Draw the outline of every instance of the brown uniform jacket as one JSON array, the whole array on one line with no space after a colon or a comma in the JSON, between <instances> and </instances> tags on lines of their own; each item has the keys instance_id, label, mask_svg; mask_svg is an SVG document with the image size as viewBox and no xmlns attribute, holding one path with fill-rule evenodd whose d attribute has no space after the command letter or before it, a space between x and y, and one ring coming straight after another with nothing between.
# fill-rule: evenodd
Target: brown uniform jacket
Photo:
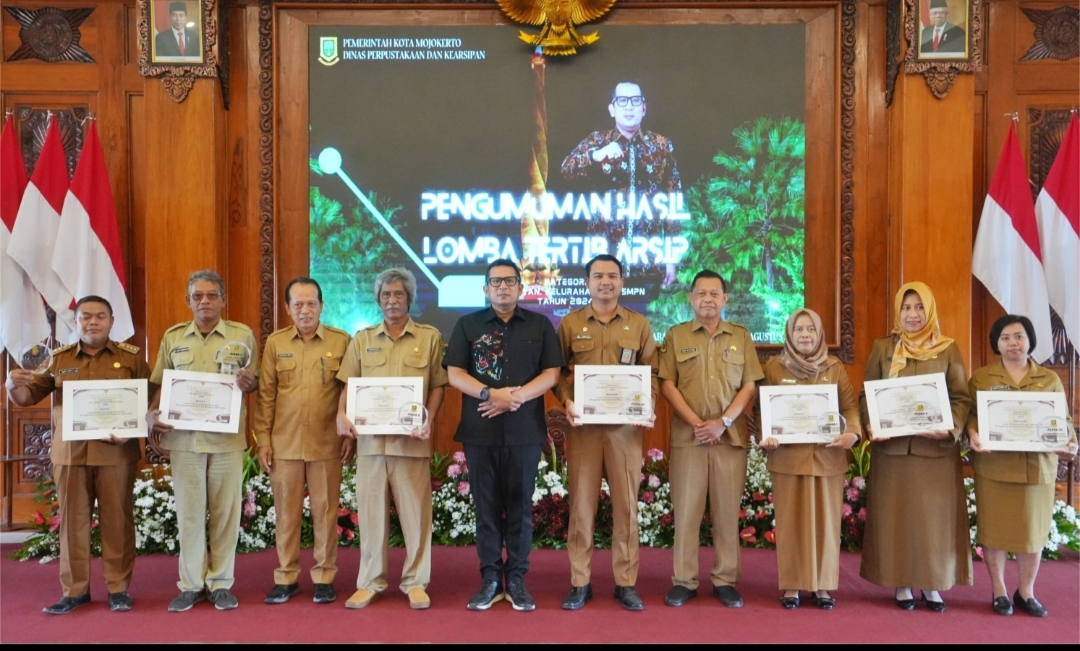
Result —
<instances>
[{"instance_id":1,"label":"brown uniform jacket","mask_svg":"<svg viewBox=\"0 0 1080 651\"><path fill-rule=\"evenodd\" d=\"M618 306L611 320L605 324L597 319L591 305L570 312L564 317L558 326L558 336L563 356L567 363L554 390L556 397L563 403L574 398L574 389L570 380L573 372L570 365L643 365L652 367L652 406L656 405L659 387L657 378L658 358L652 329L645 317L634 310Z\"/></svg>"},{"instance_id":2,"label":"brown uniform jacket","mask_svg":"<svg viewBox=\"0 0 1080 651\"><path fill-rule=\"evenodd\" d=\"M384 322L358 331L350 341L337 376L342 383L347 385L349 377L423 377L425 405L432 389L448 385L448 375L442 364L444 349L440 333L434 327L417 323L410 319L396 341L387 334ZM358 441L357 454L363 456L385 455L389 456L430 457L431 443L427 440L415 439L406 435L364 435Z\"/></svg>"},{"instance_id":3,"label":"brown uniform jacket","mask_svg":"<svg viewBox=\"0 0 1080 651\"><path fill-rule=\"evenodd\" d=\"M972 451L971 456L973 468L976 474L995 481L1025 484L1044 484L1056 481L1058 456L1049 452L1020 452L998 451L979 453ZM1018 385L1005 368L1002 362L998 362L978 369L969 380L970 395L975 399L978 391L995 391L1064 392L1061 380L1055 372L1030 361L1028 372ZM978 430L977 403L972 406L967 422L967 428ZM1074 432L1072 440L1076 440Z\"/></svg>"},{"instance_id":4,"label":"brown uniform jacket","mask_svg":"<svg viewBox=\"0 0 1080 651\"><path fill-rule=\"evenodd\" d=\"M958 346L954 342L941 354L925 361L909 359L906 365L899 373L900 377L945 373L954 424L951 440L936 440L913 436L905 436L874 443L875 452L884 454L940 457L958 453L957 443L965 425L973 402L968 387L964 363ZM887 379L898 337L894 335L875 340L865 370L864 381ZM860 407L862 422L867 424L869 420L864 388L860 395Z\"/></svg>"},{"instance_id":5,"label":"brown uniform jacket","mask_svg":"<svg viewBox=\"0 0 1080 651\"><path fill-rule=\"evenodd\" d=\"M53 464L100 466L125 464L139 461L141 445L138 439L132 439L118 445L95 441L64 441L62 436L63 426L63 382L73 380L149 379L151 372L138 347L125 343L117 343L110 340L97 354L91 355L83 351L80 342L54 350L52 364L45 374L37 375L28 387L35 403L55 391L52 414L53 433L50 458Z\"/></svg>"},{"instance_id":6,"label":"brown uniform jacket","mask_svg":"<svg viewBox=\"0 0 1080 651\"><path fill-rule=\"evenodd\" d=\"M707 420L721 417L745 382L757 382L764 377L750 333L742 326L722 320L713 336L696 318L669 328L661 349L658 374L660 379L673 381L691 409L700 417ZM749 446L748 417L745 411L737 417L721 438L723 443L744 448ZM693 436L693 426L676 415L672 420L671 446L686 447L701 445Z\"/></svg>"},{"instance_id":7,"label":"brown uniform jacket","mask_svg":"<svg viewBox=\"0 0 1080 651\"><path fill-rule=\"evenodd\" d=\"M790 444L782 445L768 453L767 468L772 472L797 475L828 476L844 474L848 468L847 451L839 448L827 448L822 444ZM778 357L773 357L765 363L763 385L811 385L836 384L840 411L847 423L846 431L862 435L858 401L843 365L837 362L828 367L824 373L805 379L796 378L783 364Z\"/></svg>"},{"instance_id":8,"label":"brown uniform jacket","mask_svg":"<svg viewBox=\"0 0 1080 651\"><path fill-rule=\"evenodd\" d=\"M343 330L320 324L311 339L305 340L294 326L278 330L268 337L264 349L254 426L258 447L272 447L274 459L316 461L336 458L340 455L341 441L336 430L336 418L342 385L336 376L351 337Z\"/></svg>"}]
</instances>

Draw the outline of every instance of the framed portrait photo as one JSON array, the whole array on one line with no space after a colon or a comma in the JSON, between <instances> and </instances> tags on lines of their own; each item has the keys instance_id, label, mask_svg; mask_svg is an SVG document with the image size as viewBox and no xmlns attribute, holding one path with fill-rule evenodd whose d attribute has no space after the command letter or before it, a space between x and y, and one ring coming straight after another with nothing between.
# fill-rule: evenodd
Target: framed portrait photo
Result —
<instances>
[{"instance_id":1,"label":"framed portrait photo","mask_svg":"<svg viewBox=\"0 0 1080 651\"><path fill-rule=\"evenodd\" d=\"M154 65L202 65L206 60L204 43L205 23L203 15L203 0L150 0L149 4L151 33L149 41L150 51L150 63Z\"/></svg>"},{"instance_id":2,"label":"framed portrait photo","mask_svg":"<svg viewBox=\"0 0 1080 651\"><path fill-rule=\"evenodd\" d=\"M918 0L918 16L917 59L921 61L968 60L971 56L970 31L971 0Z\"/></svg>"}]
</instances>

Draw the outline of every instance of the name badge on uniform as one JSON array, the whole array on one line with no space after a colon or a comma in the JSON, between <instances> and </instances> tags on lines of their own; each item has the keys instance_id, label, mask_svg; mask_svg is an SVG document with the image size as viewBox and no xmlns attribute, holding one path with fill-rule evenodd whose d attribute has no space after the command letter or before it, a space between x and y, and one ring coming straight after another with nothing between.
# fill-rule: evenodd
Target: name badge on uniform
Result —
<instances>
[{"instance_id":1,"label":"name badge on uniform","mask_svg":"<svg viewBox=\"0 0 1080 651\"><path fill-rule=\"evenodd\" d=\"M997 385L999 386L994 386L989 389L991 391L1007 391L1011 389L1012 388L1008 385Z\"/></svg>"},{"instance_id":2,"label":"name badge on uniform","mask_svg":"<svg viewBox=\"0 0 1080 651\"><path fill-rule=\"evenodd\" d=\"M575 336L576 341L577 340L590 340L594 337L591 335L582 335L580 334Z\"/></svg>"},{"instance_id":3,"label":"name badge on uniform","mask_svg":"<svg viewBox=\"0 0 1080 651\"><path fill-rule=\"evenodd\" d=\"M697 352L697 348L695 347L693 348L684 348L680 350L680 353L684 353L682 354L688 353Z\"/></svg>"},{"instance_id":4,"label":"name badge on uniform","mask_svg":"<svg viewBox=\"0 0 1080 651\"><path fill-rule=\"evenodd\" d=\"M190 348L186 346L182 347L178 347L173 349L172 352L175 353L186 352L190 350Z\"/></svg>"},{"instance_id":5,"label":"name badge on uniform","mask_svg":"<svg viewBox=\"0 0 1080 651\"><path fill-rule=\"evenodd\" d=\"M621 348L621 351L619 363L623 365L630 365L633 363L635 350L630 348Z\"/></svg>"},{"instance_id":6,"label":"name badge on uniform","mask_svg":"<svg viewBox=\"0 0 1080 651\"><path fill-rule=\"evenodd\" d=\"M797 384L796 380L791 378L782 378L781 381L782 384Z\"/></svg>"},{"instance_id":7,"label":"name badge on uniform","mask_svg":"<svg viewBox=\"0 0 1080 651\"><path fill-rule=\"evenodd\" d=\"M381 351L381 347L370 347L366 349L366 352L379 352Z\"/></svg>"},{"instance_id":8,"label":"name badge on uniform","mask_svg":"<svg viewBox=\"0 0 1080 651\"><path fill-rule=\"evenodd\" d=\"M73 373L78 371L78 367L74 368L59 369L57 372L58 376L60 374L64 374Z\"/></svg>"},{"instance_id":9,"label":"name badge on uniform","mask_svg":"<svg viewBox=\"0 0 1080 651\"><path fill-rule=\"evenodd\" d=\"M279 358L286 358L293 357L293 353L289 352L285 353L278 353L277 356Z\"/></svg>"}]
</instances>

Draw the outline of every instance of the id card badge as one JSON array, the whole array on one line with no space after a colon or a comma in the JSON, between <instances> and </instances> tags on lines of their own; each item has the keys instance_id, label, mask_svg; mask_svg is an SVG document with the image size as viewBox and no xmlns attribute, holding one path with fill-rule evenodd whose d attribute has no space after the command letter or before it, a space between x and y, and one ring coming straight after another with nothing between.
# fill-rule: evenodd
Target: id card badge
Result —
<instances>
[{"instance_id":1,"label":"id card badge","mask_svg":"<svg viewBox=\"0 0 1080 651\"><path fill-rule=\"evenodd\" d=\"M635 350L630 348L622 348L621 351L619 363L622 365L632 365L634 361Z\"/></svg>"}]
</instances>

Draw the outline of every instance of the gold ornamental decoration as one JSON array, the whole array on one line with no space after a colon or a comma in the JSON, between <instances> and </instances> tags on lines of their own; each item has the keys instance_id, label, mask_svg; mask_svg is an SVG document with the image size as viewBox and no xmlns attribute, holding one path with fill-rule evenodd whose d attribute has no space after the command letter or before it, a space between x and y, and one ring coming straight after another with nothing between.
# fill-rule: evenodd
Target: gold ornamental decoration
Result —
<instances>
[{"instance_id":1,"label":"gold ornamental decoration","mask_svg":"<svg viewBox=\"0 0 1080 651\"><path fill-rule=\"evenodd\" d=\"M540 33L535 35L519 30L519 39L531 45L539 47L545 55L571 55L577 52L576 48L594 43L601 37L597 32L581 35L576 31L575 26L595 20L608 12L617 0L497 0L500 7L510 18L518 22L541 27Z\"/></svg>"}]
</instances>

